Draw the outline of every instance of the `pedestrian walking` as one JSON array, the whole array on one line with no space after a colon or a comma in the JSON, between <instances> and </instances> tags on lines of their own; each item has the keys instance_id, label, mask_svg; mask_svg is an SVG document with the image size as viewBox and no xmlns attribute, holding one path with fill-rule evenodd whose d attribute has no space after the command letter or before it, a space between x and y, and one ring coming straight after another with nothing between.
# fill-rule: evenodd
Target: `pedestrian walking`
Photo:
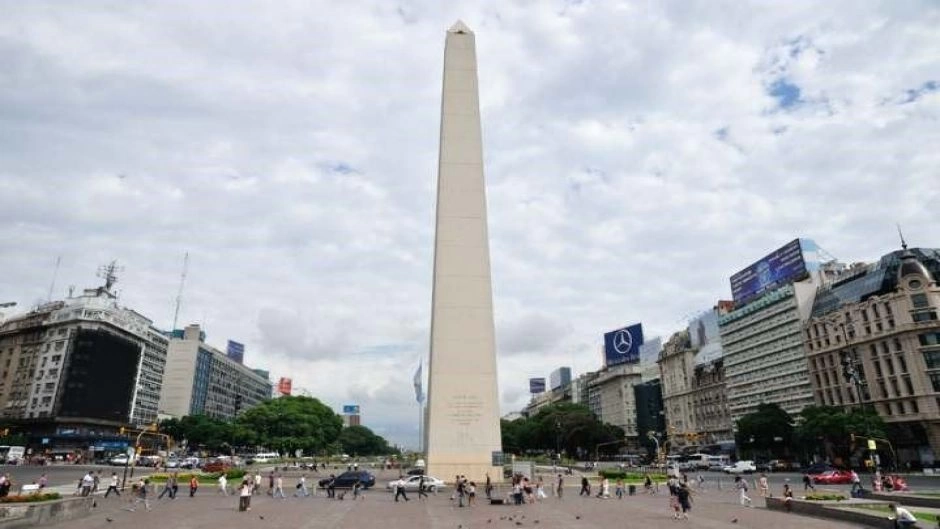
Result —
<instances>
[{"instance_id":1,"label":"pedestrian walking","mask_svg":"<svg viewBox=\"0 0 940 529\"><path fill-rule=\"evenodd\" d=\"M335 498L335 479L336 479L334 474L330 474L329 479L327 483L327 498Z\"/></svg>"},{"instance_id":2,"label":"pedestrian walking","mask_svg":"<svg viewBox=\"0 0 940 529\"><path fill-rule=\"evenodd\" d=\"M87 471L80 481L80 496L86 497L90 495L92 491L94 484L94 478L91 471Z\"/></svg>"},{"instance_id":3,"label":"pedestrian walking","mask_svg":"<svg viewBox=\"0 0 940 529\"><path fill-rule=\"evenodd\" d=\"M811 489L815 492L815 486L813 485L811 476L807 473L804 473L802 478L804 489L804 491Z\"/></svg>"},{"instance_id":4,"label":"pedestrian walking","mask_svg":"<svg viewBox=\"0 0 940 529\"><path fill-rule=\"evenodd\" d=\"M268 490L267 494L273 497L274 492L275 488L275 473L273 470L269 472L268 481Z\"/></svg>"},{"instance_id":5,"label":"pedestrian walking","mask_svg":"<svg viewBox=\"0 0 940 529\"><path fill-rule=\"evenodd\" d=\"M398 480L396 483L394 501L397 502L399 501L399 497L403 498L405 502L410 501L406 494L404 484L402 480Z\"/></svg>"},{"instance_id":6,"label":"pedestrian walking","mask_svg":"<svg viewBox=\"0 0 940 529\"><path fill-rule=\"evenodd\" d=\"M239 499L238 510L241 512L250 511L250 505L253 487L253 483L250 479L250 477L246 477L241 483L239 490Z\"/></svg>"},{"instance_id":7,"label":"pedestrian walking","mask_svg":"<svg viewBox=\"0 0 940 529\"><path fill-rule=\"evenodd\" d=\"M688 487L687 483L681 483L676 493L676 496L682 512L682 518L688 520L689 518L689 513L691 509L692 501L691 489Z\"/></svg>"},{"instance_id":8,"label":"pedestrian walking","mask_svg":"<svg viewBox=\"0 0 940 529\"><path fill-rule=\"evenodd\" d=\"M273 498L277 498L286 499L283 489L283 477L279 473L274 479L274 486L272 496Z\"/></svg>"},{"instance_id":9,"label":"pedestrian walking","mask_svg":"<svg viewBox=\"0 0 940 529\"><path fill-rule=\"evenodd\" d=\"M545 493L544 488L543 482L540 477L536 483L536 488L535 495L537 501L543 499L547 498L547 494Z\"/></svg>"},{"instance_id":10,"label":"pedestrian walking","mask_svg":"<svg viewBox=\"0 0 940 529\"><path fill-rule=\"evenodd\" d=\"M148 479L141 479L135 487L135 496L132 503L128 508L129 511L134 512L138 504L142 503L148 513L151 509L149 501L149 489L150 485Z\"/></svg>"},{"instance_id":11,"label":"pedestrian walking","mask_svg":"<svg viewBox=\"0 0 940 529\"><path fill-rule=\"evenodd\" d=\"M562 499L564 490L564 480L563 475L559 473L557 476L556 494L557 498Z\"/></svg>"},{"instance_id":12,"label":"pedestrian walking","mask_svg":"<svg viewBox=\"0 0 940 529\"><path fill-rule=\"evenodd\" d=\"M428 499L428 496L425 491L425 476L422 474L420 477L418 487L418 497L419 499L423 497Z\"/></svg>"},{"instance_id":13,"label":"pedestrian walking","mask_svg":"<svg viewBox=\"0 0 940 529\"><path fill-rule=\"evenodd\" d=\"M768 479L765 473L761 473L761 474L758 480L758 486L761 497L767 498L766 497L770 496Z\"/></svg>"},{"instance_id":14,"label":"pedestrian walking","mask_svg":"<svg viewBox=\"0 0 940 529\"><path fill-rule=\"evenodd\" d=\"M46 487L48 483L48 479L46 473L43 473L38 480L38 483L40 491L41 491Z\"/></svg>"},{"instance_id":15,"label":"pedestrian walking","mask_svg":"<svg viewBox=\"0 0 940 529\"><path fill-rule=\"evenodd\" d=\"M586 476L582 476L581 483L581 488L578 496L590 496L590 484Z\"/></svg>"},{"instance_id":16,"label":"pedestrian walking","mask_svg":"<svg viewBox=\"0 0 940 529\"><path fill-rule=\"evenodd\" d=\"M94 493L98 492L100 483L100 471L99 471L92 473L93 479L93 484L92 491L90 492Z\"/></svg>"},{"instance_id":17,"label":"pedestrian walking","mask_svg":"<svg viewBox=\"0 0 940 529\"><path fill-rule=\"evenodd\" d=\"M224 472L223 472L218 479L218 483L219 489L220 494L227 497L229 493L227 487L227 478Z\"/></svg>"},{"instance_id":18,"label":"pedestrian walking","mask_svg":"<svg viewBox=\"0 0 940 529\"><path fill-rule=\"evenodd\" d=\"M189 481L189 497L193 498L198 489L198 480L195 474L192 474Z\"/></svg>"},{"instance_id":19,"label":"pedestrian walking","mask_svg":"<svg viewBox=\"0 0 940 529\"><path fill-rule=\"evenodd\" d=\"M364 495L362 491L362 483L358 478L353 485L353 500L360 499L364 499Z\"/></svg>"},{"instance_id":20,"label":"pedestrian walking","mask_svg":"<svg viewBox=\"0 0 940 529\"><path fill-rule=\"evenodd\" d=\"M615 494L618 499L622 499L624 495L624 481L619 477L615 483Z\"/></svg>"},{"instance_id":21,"label":"pedestrian walking","mask_svg":"<svg viewBox=\"0 0 940 529\"><path fill-rule=\"evenodd\" d=\"M256 471L254 477L254 481L253 494L260 494L262 489L262 477L260 471Z\"/></svg>"},{"instance_id":22,"label":"pedestrian walking","mask_svg":"<svg viewBox=\"0 0 940 529\"><path fill-rule=\"evenodd\" d=\"M161 492L158 496L158 500L162 499L164 495L168 495L170 499L175 499L175 492L173 486L176 480L175 475L170 475L167 479Z\"/></svg>"},{"instance_id":23,"label":"pedestrian walking","mask_svg":"<svg viewBox=\"0 0 940 529\"><path fill-rule=\"evenodd\" d=\"M741 476L736 476L735 479L736 488L738 489L739 493L739 501L742 506L750 507L752 503L751 498L747 494L748 488L746 479L742 479Z\"/></svg>"},{"instance_id":24,"label":"pedestrian walking","mask_svg":"<svg viewBox=\"0 0 940 529\"><path fill-rule=\"evenodd\" d=\"M488 500L492 499L492 495L493 487L490 476L486 472L485 479L486 477L485 486L485 494Z\"/></svg>"},{"instance_id":25,"label":"pedestrian walking","mask_svg":"<svg viewBox=\"0 0 940 529\"><path fill-rule=\"evenodd\" d=\"M645 491L649 494L653 494L654 493L652 481L650 474L646 474L644 480L644 487Z\"/></svg>"},{"instance_id":26,"label":"pedestrian walking","mask_svg":"<svg viewBox=\"0 0 940 529\"><path fill-rule=\"evenodd\" d=\"M295 489L294 497L309 497L309 492L306 485L306 475L302 474L297 483Z\"/></svg>"},{"instance_id":27,"label":"pedestrian walking","mask_svg":"<svg viewBox=\"0 0 940 529\"><path fill-rule=\"evenodd\" d=\"M476 483L471 481L466 487L466 492L468 500L468 506L472 507L475 502L476 490Z\"/></svg>"},{"instance_id":28,"label":"pedestrian walking","mask_svg":"<svg viewBox=\"0 0 940 529\"><path fill-rule=\"evenodd\" d=\"M851 489L851 493L853 496L863 489L860 478L855 470L851 470L851 482L852 486Z\"/></svg>"},{"instance_id":29,"label":"pedestrian walking","mask_svg":"<svg viewBox=\"0 0 940 529\"><path fill-rule=\"evenodd\" d=\"M120 492L117 487L118 483L118 478L115 472L112 472L110 479L109 485L104 496L106 499L112 491L118 496L120 496Z\"/></svg>"}]
</instances>

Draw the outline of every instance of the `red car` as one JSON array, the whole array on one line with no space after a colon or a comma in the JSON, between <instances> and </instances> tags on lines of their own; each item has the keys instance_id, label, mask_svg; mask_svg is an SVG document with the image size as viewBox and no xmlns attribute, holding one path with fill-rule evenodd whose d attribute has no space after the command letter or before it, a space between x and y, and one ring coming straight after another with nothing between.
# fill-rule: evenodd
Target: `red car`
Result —
<instances>
[{"instance_id":1,"label":"red car","mask_svg":"<svg viewBox=\"0 0 940 529\"><path fill-rule=\"evenodd\" d=\"M815 484L848 484L852 483L852 475L850 471L844 470L831 470L811 476Z\"/></svg>"}]
</instances>

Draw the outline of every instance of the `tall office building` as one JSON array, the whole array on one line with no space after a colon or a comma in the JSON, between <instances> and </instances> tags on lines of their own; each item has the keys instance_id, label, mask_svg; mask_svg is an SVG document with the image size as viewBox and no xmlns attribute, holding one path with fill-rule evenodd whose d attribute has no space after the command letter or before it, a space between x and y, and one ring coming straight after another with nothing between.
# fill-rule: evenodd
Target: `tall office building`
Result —
<instances>
[{"instance_id":1,"label":"tall office building","mask_svg":"<svg viewBox=\"0 0 940 529\"><path fill-rule=\"evenodd\" d=\"M874 264L853 266L846 277L819 291L811 317L803 328L803 341L806 348L815 402L820 405L844 407L870 406L886 421L899 463L931 467L940 455L940 288L940 249L905 248L891 252ZM886 445L880 445L883 463L892 455Z\"/></svg>"},{"instance_id":2,"label":"tall office building","mask_svg":"<svg viewBox=\"0 0 940 529\"><path fill-rule=\"evenodd\" d=\"M775 403L792 415L814 402L806 362L806 353L802 339L802 324L809 318L817 288L829 280L832 264L820 265L816 243L807 239L796 239L731 277L732 294L736 309L719 318L719 324L729 408L733 425L743 416L754 411L763 403Z\"/></svg>"},{"instance_id":3,"label":"tall office building","mask_svg":"<svg viewBox=\"0 0 940 529\"><path fill-rule=\"evenodd\" d=\"M182 330L174 330L167 349L166 368L159 404L159 413L173 417L200 414L222 419L232 419L241 412L271 397L273 386L265 371L250 369L224 352L205 343L205 335L198 325L193 324Z\"/></svg>"},{"instance_id":4,"label":"tall office building","mask_svg":"<svg viewBox=\"0 0 940 529\"><path fill-rule=\"evenodd\" d=\"M0 328L0 417L17 420L36 441L39 450L62 450L100 447L125 425L144 426L155 422L165 363L168 340L162 332L154 328L152 321L131 309L119 306L111 287L115 280L112 266L103 287L84 290L82 294L42 305L28 313L6 319Z\"/></svg>"}]
</instances>

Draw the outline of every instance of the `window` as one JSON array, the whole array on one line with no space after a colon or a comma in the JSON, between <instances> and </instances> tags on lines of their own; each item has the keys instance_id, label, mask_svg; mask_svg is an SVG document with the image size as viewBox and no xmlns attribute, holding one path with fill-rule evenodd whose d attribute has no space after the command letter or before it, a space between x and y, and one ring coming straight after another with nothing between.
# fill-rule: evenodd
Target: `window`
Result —
<instances>
[{"instance_id":1,"label":"window","mask_svg":"<svg viewBox=\"0 0 940 529\"><path fill-rule=\"evenodd\" d=\"M909 371L908 370L905 358L903 355L898 355L897 358L900 368L901 373L906 373Z\"/></svg>"},{"instance_id":2,"label":"window","mask_svg":"<svg viewBox=\"0 0 940 529\"><path fill-rule=\"evenodd\" d=\"M882 398L888 398L889 396L885 382L883 380L879 380L878 383Z\"/></svg>"},{"instance_id":3,"label":"window","mask_svg":"<svg viewBox=\"0 0 940 529\"><path fill-rule=\"evenodd\" d=\"M940 368L940 350L931 350L929 351L924 351L923 354L927 369L931 369Z\"/></svg>"},{"instance_id":4,"label":"window","mask_svg":"<svg viewBox=\"0 0 940 529\"><path fill-rule=\"evenodd\" d=\"M934 391L940 391L940 373L931 373L929 375L932 385ZM940 398L938 398L938 404L940 404Z\"/></svg>"},{"instance_id":5,"label":"window","mask_svg":"<svg viewBox=\"0 0 940 529\"><path fill-rule=\"evenodd\" d=\"M902 415L906 414L906 409L903 401L899 401L894 403L898 414Z\"/></svg>"},{"instance_id":6,"label":"window","mask_svg":"<svg viewBox=\"0 0 940 529\"><path fill-rule=\"evenodd\" d=\"M891 381L891 385L892 389L894 392L894 396L901 396L899 389L898 383L896 378L892 378Z\"/></svg>"},{"instance_id":7,"label":"window","mask_svg":"<svg viewBox=\"0 0 940 529\"><path fill-rule=\"evenodd\" d=\"M940 344L940 333L936 332L932 333L919 334L919 341L922 346L935 345Z\"/></svg>"},{"instance_id":8,"label":"window","mask_svg":"<svg viewBox=\"0 0 940 529\"><path fill-rule=\"evenodd\" d=\"M861 313L863 322L868 322L869 320L867 312L867 310L863 309L859 312Z\"/></svg>"},{"instance_id":9,"label":"window","mask_svg":"<svg viewBox=\"0 0 940 529\"><path fill-rule=\"evenodd\" d=\"M928 306L928 299L926 293L915 294L911 295L911 302L914 308L924 308Z\"/></svg>"},{"instance_id":10,"label":"window","mask_svg":"<svg viewBox=\"0 0 940 529\"><path fill-rule=\"evenodd\" d=\"M881 363L874 359L873 364L875 368L876 376L878 378L882 378L883 374L882 369L880 364Z\"/></svg>"},{"instance_id":11,"label":"window","mask_svg":"<svg viewBox=\"0 0 940 529\"><path fill-rule=\"evenodd\" d=\"M921 281L916 279L913 279L908 282L908 287L915 290L920 288L922 285Z\"/></svg>"},{"instance_id":12,"label":"window","mask_svg":"<svg viewBox=\"0 0 940 529\"><path fill-rule=\"evenodd\" d=\"M887 302L884 304L885 312L888 316L889 314L889 316L893 314L890 303Z\"/></svg>"},{"instance_id":13,"label":"window","mask_svg":"<svg viewBox=\"0 0 940 529\"><path fill-rule=\"evenodd\" d=\"M912 385L912 381L910 376L904 376L903 379L904 384L907 391L908 395L914 395L914 389Z\"/></svg>"},{"instance_id":14,"label":"window","mask_svg":"<svg viewBox=\"0 0 940 529\"><path fill-rule=\"evenodd\" d=\"M918 322L933 321L937 320L937 313L934 311L926 311L920 312L913 313L912 318L914 322Z\"/></svg>"},{"instance_id":15,"label":"window","mask_svg":"<svg viewBox=\"0 0 940 529\"><path fill-rule=\"evenodd\" d=\"M885 364L887 367L888 373L889 375L893 375L895 374L895 370L890 356L884 359Z\"/></svg>"},{"instance_id":16,"label":"window","mask_svg":"<svg viewBox=\"0 0 940 529\"><path fill-rule=\"evenodd\" d=\"M919 407L916 400L909 401L909 403L913 414L914 413L919 413Z\"/></svg>"},{"instance_id":17,"label":"window","mask_svg":"<svg viewBox=\"0 0 940 529\"><path fill-rule=\"evenodd\" d=\"M900 341L898 338L894 338L893 342L894 348L895 351L898 352L902 351L902 346Z\"/></svg>"}]
</instances>

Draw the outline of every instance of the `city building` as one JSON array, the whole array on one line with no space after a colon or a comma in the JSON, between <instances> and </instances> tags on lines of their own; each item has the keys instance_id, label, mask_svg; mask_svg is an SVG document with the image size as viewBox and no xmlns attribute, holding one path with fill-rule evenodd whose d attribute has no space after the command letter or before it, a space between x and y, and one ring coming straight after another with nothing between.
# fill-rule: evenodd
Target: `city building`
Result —
<instances>
[{"instance_id":1,"label":"city building","mask_svg":"<svg viewBox=\"0 0 940 529\"><path fill-rule=\"evenodd\" d=\"M649 454L655 453L655 444L649 437L649 433L660 434L666 431L664 404L661 384L659 378L641 383L634 386L634 397L636 409L636 430L639 444L645 446Z\"/></svg>"},{"instance_id":2,"label":"city building","mask_svg":"<svg viewBox=\"0 0 940 529\"><path fill-rule=\"evenodd\" d=\"M342 414L343 424L344 427L355 426L361 425L361 409L359 405L344 405Z\"/></svg>"},{"instance_id":3,"label":"city building","mask_svg":"<svg viewBox=\"0 0 940 529\"><path fill-rule=\"evenodd\" d=\"M114 264L104 268L105 285L62 300L44 304L25 314L8 318L0 327L0 413L5 423L18 425L37 446L37 451L66 451L91 449L87 457L92 458L109 443L119 442L115 437L124 426L141 427L155 423L169 339L154 327L152 321L131 309L120 306L111 288L116 280Z\"/></svg>"},{"instance_id":4,"label":"city building","mask_svg":"<svg viewBox=\"0 0 940 529\"><path fill-rule=\"evenodd\" d=\"M819 290L810 318L802 328L803 344L808 353L809 373L816 404L844 407L871 406L886 422L896 455L901 464L932 466L940 452L940 291L940 249L907 249L905 244L904 249L889 253L872 265L854 265L844 278ZM882 460L890 456L880 444Z\"/></svg>"},{"instance_id":5,"label":"city building","mask_svg":"<svg viewBox=\"0 0 940 529\"><path fill-rule=\"evenodd\" d=\"M588 389L588 406L602 422L623 428L626 437L636 443L638 437L637 426L637 414L634 387L643 382L640 364L625 363L607 367L597 372Z\"/></svg>"},{"instance_id":6,"label":"city building","mask_svg":"<svg viewBox=\"0 0 940 529\"><path fill-rule=\"evenodd\" d=\"M552 390L560 389L570 385L572 380L571 367L559 367L551 372L549 378L549 389Z\"/></svg>"},{"instance_id":7,"label":"city building","mask_svg":"<svg viewBox=\"0 0 940 529\"><path fill-rule=\"evenodd\" d=\"M718 317L732 308L730 302L720 301L714 308L703 313L691 321L687 329L672 336L664 348L659 361L663 387L663 397L667 428L675 447L704 447L708 445L733 445L733 431L724 378L723 354L718 327Z\"/></svg>"},{"instance_id":8,"label":"city building","mask_svg":"<svg viewBox=\"0 0 940 529\"><path fill-rule=\"evenodd\" d=\"M815 402L810 383L802 337L803 323L810 317L817 288L837 277L845 267L836 262L820 263L820 250L812 240L796 239L731 277L731 285L735 309L719 318L720 339L723 352L724 375L732 424L764 403L775 403L792 415Z\"/></svg>"},{"instance_id":9,"label":"city building","mask_svg":"<svg viewBox=\"0 0 940 529\"><path fill-rule=\"evenodd\" d=\"M240 412L270 398L272 393L272 384L266 371L250 369L226 353L211 346L205 342L205 334L198 325L192 324L181 330L173 330L166 355L166 368L159 403L160 413L172 417L200 414L222 419L232 419Z\"/></svg>"}]
</instances>

